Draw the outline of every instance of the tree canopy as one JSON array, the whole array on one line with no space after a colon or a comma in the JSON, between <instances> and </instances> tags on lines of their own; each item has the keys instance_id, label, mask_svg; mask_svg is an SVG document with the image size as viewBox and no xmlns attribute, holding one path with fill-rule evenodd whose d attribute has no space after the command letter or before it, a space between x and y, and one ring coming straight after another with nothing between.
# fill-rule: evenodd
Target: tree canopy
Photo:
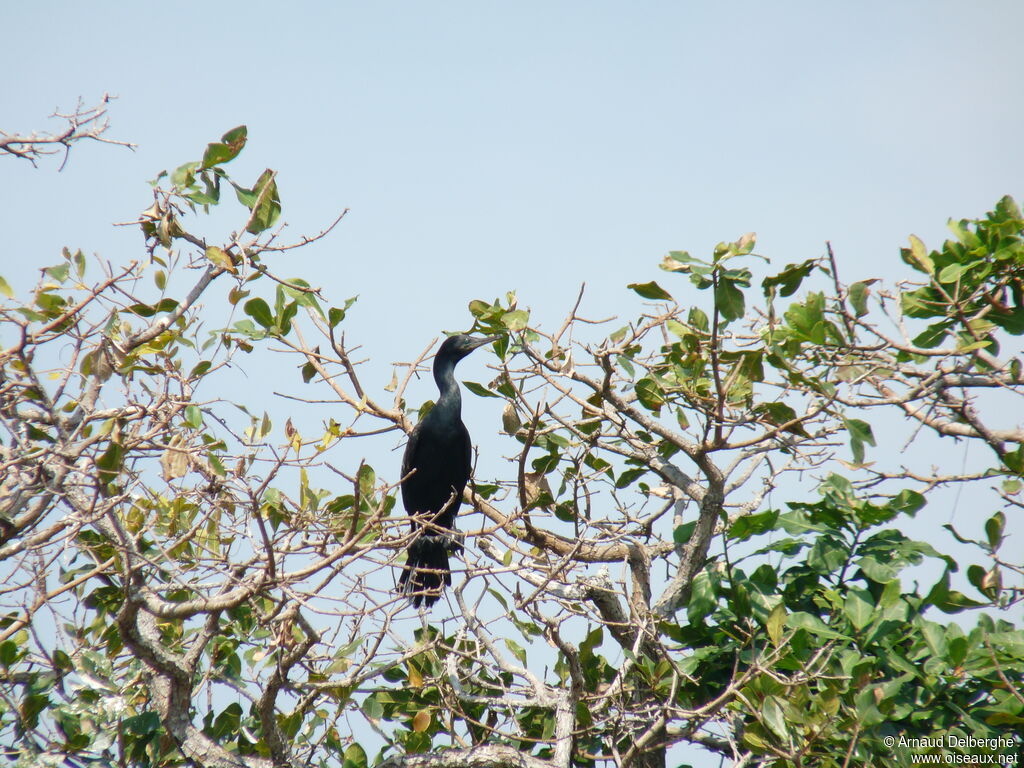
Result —
<instances>
[{"instance_id":1,"label":"tree canopy","mask_svg":"<svg viewBox=\"0 0 1024 768\"><path fill-rule=\"evenodd\" d=\"M474 478L459 525L467 544L449 591L432 611L418 612L394 588L410 533L396 503L401 470L366 458L413 427L431 404L406 401L407 387L431 353L395 367L391 384L378 391L363 383L372 361L343 332L354 302L279 269L286 253L332 233L344 215L317 235L282 242L282 200L273 170L242 181L228 171L248 138L243 125L153 182L152 200L141 201L139 253L124 265L92 260L70 245L26 297L0 283L0 750L16 765L445 767L663 766L695 761L698 748L717 766L912 766L921 754L1018 756L1024 715L1024 632L1019 627L1024 564L1008 533L1022 513L1024 380L1019 339L1024 332L1024 214L1008 196L981 218L950 221L951 239L931 248L913 235L900 251L902 280L843 283L832 249L781 268L756 252L752 233L719 245L706 257L670 250L660 280L630 284L618 319L589 317L584 292L557 328L534 323L524 295L469 301L463 330L496 335L489 383L464 382L471 395L501 401L502 427L472 429L475 440L508 456L507 472ZM229 382L236 371L261 365L294 366L293 397L267 412ZM963 546L956 558L905 533L909 517L943 526L950 489L963 489L977 515L947 532ZM42 156L53 141L7 136L8 163ZM216 241L198 233L214 208L230 208L236 231ZM967 442L984 449L979 466L963 468L948 447ZM318 415L315 433L288 417L303 407ZM103 136L68 132L57 145Z\"/></svg>"}]
</instances>

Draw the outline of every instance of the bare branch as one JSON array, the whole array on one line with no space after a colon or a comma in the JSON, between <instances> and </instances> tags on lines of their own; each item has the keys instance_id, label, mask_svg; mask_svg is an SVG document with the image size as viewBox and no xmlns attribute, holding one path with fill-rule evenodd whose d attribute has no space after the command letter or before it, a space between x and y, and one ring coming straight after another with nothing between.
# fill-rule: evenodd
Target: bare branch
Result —
<instances>
[{"instance_id":1,"label":"bare branch","mask_svg":"<svg viewBox=\"0 0 1024 768\"><path fill-rule=\"evenodd\" d=\"M137 145L105 137L106 132L109 128L109 121L107 116L108 104L114 97L104 94L102 100L95 106L85 107L84 102L80 100L74 111L66 114L56 110L51 117L63 120L68 124L62 131L54 133L8 134L0 130L0 153L28 160L35 167L38 159L63 152L64 158L58 170L63 170L73 144L80 141L89 140L125 147L134 150Z\"/></svg>"}]
</instances>

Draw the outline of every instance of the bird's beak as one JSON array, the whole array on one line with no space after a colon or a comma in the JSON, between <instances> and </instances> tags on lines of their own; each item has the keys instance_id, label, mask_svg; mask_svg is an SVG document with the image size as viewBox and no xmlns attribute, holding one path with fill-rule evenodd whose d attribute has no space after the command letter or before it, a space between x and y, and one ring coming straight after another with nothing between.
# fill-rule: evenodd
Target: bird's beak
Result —
<instances>
[{"instance_id":1,"label":"bird's beak","mask_svg":"<svg viewBox=\"0 0 1024 768\"><path fill-rule=\"evenodd\" d=\"M474 339L471 344L471 350L475 350L475 349L485 345L491 343L498 341L501 337L498 335L492 335L494 336L483 337L478 339Z\"/></svg>"}]
</instances>

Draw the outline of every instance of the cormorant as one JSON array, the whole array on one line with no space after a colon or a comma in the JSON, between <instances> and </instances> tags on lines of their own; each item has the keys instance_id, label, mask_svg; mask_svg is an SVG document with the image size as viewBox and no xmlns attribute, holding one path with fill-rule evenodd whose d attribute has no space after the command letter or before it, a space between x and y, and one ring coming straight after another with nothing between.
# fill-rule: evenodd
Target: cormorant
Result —
<instances>
[{"instance_id":1,"label":"cormorant","mask_svg":"<svg viewBox=\"0 0 1024 768\"><path fill-rule=\"evenodd\" d=\"M412 534L423 529L408 546L406 563L399 580L400 589L410 597L414 606L430 606L438 600L445 585L451 585L448 554L463 549L454 523L471 470L471 439L461 419L461 393L453 373L457 363L478 347L497 340L497 336L476 338L462 333L446 338L434 359L433 375L440 393L437 402L410 434L402 461L402 499L407 512L412 518Z\"/></svg>"}]
</instances>

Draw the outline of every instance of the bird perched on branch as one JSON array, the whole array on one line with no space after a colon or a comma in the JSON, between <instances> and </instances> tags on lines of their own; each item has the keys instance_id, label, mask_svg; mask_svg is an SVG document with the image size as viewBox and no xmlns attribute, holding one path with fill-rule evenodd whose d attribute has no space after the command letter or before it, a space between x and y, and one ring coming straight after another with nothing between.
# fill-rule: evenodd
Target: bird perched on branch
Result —
<instances>
[{"instance_id":1,"label":"bird perched on branch","mask_svg":"<svg viewBox=\"0 0 1024 768\"><path fill-rule=\"evenodd\" d=\"M455 521L471 470L471 439L461 419L461 393L453 373L457 363L477 348L497 340L497 336L476 338L463 333L446 338L434 359L433 375L440 394L436 403L410 434L403 458L401 490L404 506L412 521L413 539L407 550L407 561L399 580L400 589L409 596L415 606L430 606L438 600L445 586L451 584L448 556L462 549Z\"/></svg>"}]
</instances>

